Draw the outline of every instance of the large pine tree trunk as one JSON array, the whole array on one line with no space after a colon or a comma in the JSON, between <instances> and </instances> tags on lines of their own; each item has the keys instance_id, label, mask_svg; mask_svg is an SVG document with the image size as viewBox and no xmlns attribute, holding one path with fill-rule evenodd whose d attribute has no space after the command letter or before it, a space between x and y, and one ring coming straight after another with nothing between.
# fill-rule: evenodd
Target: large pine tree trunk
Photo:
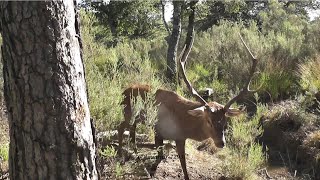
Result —
<instances>
[{"instance_id":1,"label":"large pine tree trunk","mask_svg":"<svg viewBox=\"0 0 320 180\"><path fill-rule=\"evenodd\" d=\"M182 9L183 1L173 1L173 7L174 5L173 14L173 25L171 35L169 40L167 56L167 77L171 83L173 83L175 86L177 83L177 63L176 58L177 54L178 46L181 30L181 13Z\"/></svg>"},{"instance_id":2,"label":"large pine tree trunk","mask_svg":"<svg viewBox=\"0 0 320 180\"><path fill-rule=\"evenodd\" d=\"M10 176L11 180L36 179L98 179L95 162L95 148L88 106L84 74L79 37L79 29L73 1L66 0L64 1L30 2L0 2L0 20L2 29L3 43L2 50L3 54L5 89L5 96L8 113L10 132L10 143L9 162Z\"/></svg>"}]
</instances>

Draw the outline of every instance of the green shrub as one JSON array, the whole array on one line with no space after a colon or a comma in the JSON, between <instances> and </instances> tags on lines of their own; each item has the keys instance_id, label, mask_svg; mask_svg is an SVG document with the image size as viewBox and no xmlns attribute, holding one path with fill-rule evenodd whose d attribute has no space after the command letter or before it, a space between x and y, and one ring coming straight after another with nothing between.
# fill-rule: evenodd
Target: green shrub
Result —
<instances>
[{"instance_id":1,"label":"green shrub","mask_svg":"<svg viewBox=\"0 0 320 180\"><path fill-rule=\"evenodd\" d=\"M258 83L262 85L260 89L261 92L267 92L270 97L271 95L271 99L275 100L279 99L283 99L283 97L289 97L287 96L292 95L295 93L299 92L299 89L296 83L297 79L297 77L291 72L287 70L279 65L276 64L272 65L271 62L268 66L268 70L261 73L259 77Z\"/></svg>"},{"instance_id":2,"label":"green shrub","mask_svg":"<svg viewBox=\"0 0 320 180\"><path fill-rule=\"evenodd\" d=\"M301 64L299 64L298 75L300 76L300 80L299 82L301 87L309 93L313 95L319 92L320 90L320 78L319 80L320 74L320 57L319 54L316 58L308 60L305 62Z\"/></svg>"},{"instance_id":3,"label":"green shrub","mask_svg":"<svg viewBox=\"0 0 320 180\"><path fill-rule=\"evenodd\" d=\"M105 158L111 158L111 159L116 157L117 153L116 149L114 147L110 146L108 146L104 147L105 148L99 150L100 155Z\"/></svg>"},{"instance_id":4,"label":"green shrub","mask_svg":"<svg viewBox=\"0 0 320 180\"><path fill-rule=\"evenodd\" d=\"M9 143L5 144L1 144L0 147L0 162L4 162L9 160Z\"/></svg>"},{"instance_id":5,"label":"green shrub","mask_svg":"<svg viewBox=\"0 0 320 180\"><path fill-rule=\"evenodd\" d=\"M256 175L257 171L266 162L266 157L262 150L262 146L255 142L256 137L262 134L263 131L259 125L261 117L265 114L267 110L267 106L258 103L256 113L253 117L248 120L244 114L236 118L232 119L231 124L231 131L227 137L227 149L223 150L222 155L226 157L222 165L222 169L227 176L232 178L251 179L256 179Z\"/></svg>"},{"instance_id":6,"label":"green shrub","mask_svg":"<svg viewBox=\"0 0 320 180\"><path fill-rule=\"evenodd\" d=\"M301 49L304 50L304 54L308 57L312 57L313 58L317 56L317 55L320 51L320 18L317 18L317 19L309 23L309 25L305 26L304 33L306 37L305 36L304 47Z\"/></svg>"},{"instance_id":7,"label":"green shrub","mask_svg":"<svg viewBox=\"0 0 320 180\"><path fill-rule=\"evenodd\" d=\"M199 32L196 36L193 49L190 55L190 65L187 69L188 75L198 89L211 86L223 101L238 89L243 87L244 82L248 76L248 70L251 65L251 58L240 40L238 33L240 32L253 53L259 60L257 70L262 73L257 79L257 84L263 83L260 93L268 92L271 96L272 100L279 100L293 96L300 91L297 81L298 79L294 72L298 69L297 64L306 58L314 56L316 52L320 50L318 45L319 39L319 21L308 23L304 17L293 13L295 7L288 7L290 11L283 10L283 4L275 1L271 1L267 9L259 14L262 24L258 26L253 20L246 28L242 22L235 23L226 21L220 21L219 26L215 26L205 32ZM219 88L219 84L226 85L227 91L223 88Z\"/></svg>"},{"instance_id":8,"label":"green shrub","mask_svg":"<svg viewBox=\"0 0 320 180\"><path fill-rule=\"evenodd\" d=\"M224 153L226 153L225 158L223 162L222 169L223 173L228 177L236 179L240 179L253 180L257 179L257 170L266 162L265 160L265 156L262 151L262 146L256 143L252 143L247 147L236 152L232 149L226 149Z\"/></svg>"},{"instance_id":9,"label":"green shrub","mask_svg":"<svg viewBox=\"0 0 320 180\"><path fill-rule=\"evenodd\" d=\"M82 11L81 15L82 21L82 34L84 49L84 58L86 73L86 78L88 86L90 108L91 114L94 119L99 131L114 129L123 121L122 106L120 105L123 98L122 92L125 88L134 83L147 84L151 85L153 91L154 91L163 85L162 80L157 76L158 72L152 67L151 61L149 54L154 43L149 43L145 40L135 40L128 43L118 43L117 47L107 48L101 43L96 41L94 38L96 34L95 27L96 18L91 13Z\"/></svg>"},{"instance_id":10,"label":"green shrub","mask_svg":"<svg viewBox=\"0 0 320 180\"><path fill-rule=\"evenodd\" d=\"M120 104L123 98L122 95L122 89L118 82L122 81L118 79L112 79L103 77L100 73L96 72L92 69L87 72L87 82L88 86L89 96L90 109L91 115L95 121L98 128L98 130L108 130L113 129L120 124L123 119L122 108Z\"/></svg>"}]
</instances>

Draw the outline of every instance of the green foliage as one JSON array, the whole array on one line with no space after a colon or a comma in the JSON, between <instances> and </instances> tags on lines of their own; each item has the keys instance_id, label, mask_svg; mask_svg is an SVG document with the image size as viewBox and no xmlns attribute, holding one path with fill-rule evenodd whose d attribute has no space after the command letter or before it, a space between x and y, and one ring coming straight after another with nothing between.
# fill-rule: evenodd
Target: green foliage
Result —
<instances>
[{"instance_id":1,"label":"green foliage","mask_svg":"<svg viewBox=\"0 0 320 180\"><path fill-rule=\"evenodd\" d=\"M276 100L294 95L298 89L297 84L298 78L296 75L297 65L301 60L314 55L311 51L306 51L306 40L310 41L317 42L317 38L312 39L307 37L311 37L306 31L307 23L304 18L286 12L279 3L271 2L269 10L266 10L260 14L262 21L262 33L255 22L251 22L247 28L241 23L233 23L225 21L221 21L219 26L215 26L206 32L199 33L195 41L193 51L190 55L191 66L188 71L188 75L193 82L194 80L196 86L216 85L211 82L217 82L226 85L226 89L231 90L231 94L241 88L247 78L251 64L251 58L240 40L238 33L241 32L250 49L258 59L258 69L261 73L255 79L254 87L258 87L259 84L263 84L260 92L270 94L272 99ZM217 92L223 102L229 95L229 91L220 88ZM312 33L316 34L317 30L314 28Z\"/></svg>"},{"instance_id":2,"label":"green foliage","mask_svg":"<svg viewBox=\"0 0 320 180\"><path fill-rule=\"evenodd\" d=\"M283 7L283 4L276 1L271 1L269 4L269 9L260 13L260 17L262 21L262 33L268 36L271 44L274 48L272 52L273 57L280 59L275 59L281 61L281 62L291 60L289 63L296 63L291 61L293 60L297 60L303 51L301 51L305 37L303 33L304 28L307 26L307 22L303 16L298 14L287 13Z\"/></svg>"},{"instance_id":3,"label":"green foliage","mask_svg":"<svg viewBox=\"0 0 320 180\"><path fill-rule=\"evenodd\" d=\"M0 144L0 162L5 162L9 160L9 145L8 143L6 144Z\"/></svg>"},{"instance_id":4,"label":"green foliage","mask_svg":"<svg viewBox=\"0 0 320 180\"><path fill-rule=\"evenodd\" d=\"M248 23L251 20L257 20L257 14L263 6L260 6L265 3L263 2L259 2L241 1L238 0L234 1L204 1L204 2L200 4L201 8L202 9L207 10L200 15L202 15L198 23L200 24L200 29L203 30L207 30L213 26L214 25L219 25L219 24L221 20L227 20L232 22L241 21ZM253 12L252 9L256 9Z\"/></svg>"},{"instance_id":5,"label":"green foliage","mask_svg":"<svg viewBox=\"0 0 320 180\"><path fill-rule=\"evenodd\" d=\"M309 93L313 95L319 92L320 90L320 78L319 80L320 74L320 56L318 56L314 59L311 59L299 65L298 74L299 76L300 74L300 83L301 87Z\"/></svg>"},{"instance_id":6,"label":"green foliage","mask_svg":"<svg viewBox=\"0 0 320 180\"><path fill-rule=\"evenodd\" d=\"M231 132L228 136L228 141L227 148L224 153L226 158L223 162L223 170L225 174L229 177L245 179L255 179L257 170L265 163L266 158L262 150L262 146L255 142L256 137L262 134L262 130L259 124L261 117L265 114L267 110L267 106L261 104L257 104L257 113L248 121L244 114L236 118L231 121Z\"/></svg>"},{"instance_id":7,"label":"green foliage","mask_svg":"<svg viewBox=\"0 0 320 180\"><path fill-rule=\"evenodd\" d=\"M102 157L107 158L115 158L117 154L117 152L115 148L111 146L107 146L105 147L101 150L99 152Z\"/></svg>"},{"instance_id":8,"label":"green foliage","mask_svg":"<svg viewBox=\"0 0 320 180\"><path fill-rule=\"evenodd\" d=\"M241 149L245 147L254 142L255 138L261 134L263 132L261 127L259 125L262 116L266 113L268 109L266 105L263 105L259 103L257 106L257 111L255 115L247 121L245 115L242 115L237 117L232 120L231 128L232 130L232 134L229 138L230 146L233 148L237 149Z\"/></svg>"},{"instance_id":9,"label":"green foliage","mask_svg":"<svg viewBox=\"0 0 320 180\"><path fill-rule=\"evenodd\" d=\"M124 173L124 170L120 163L121 162L117 162L116 159L117 152L115 148L111 146L107 146L102 149L99 150L99 153L105 164L107 164L108 165L107 170L113 172L110 177L110 178L112 177L114 179L121 179Z\"/></svg>"},{"instance_id":10,"label":"green foliage","mask_svg":"<svg viewBox=\"0 0 320 180\"><path fill-rule=\"evenodd\" d=\"M123 118L122 113L122 108L120 104L123 98L122 95L122 89L119 85L119 81L122 79L115 79L117 78L112 79L104 76L92 67L90 70L87 64L88 69L87 72L87 80L89 95L90 110L92 118L95 119L96 125L99 130L103 130L114 129L120 123Z\"/></svg>"},{"instance_id":11,"label":"green foliage","mask_svg":"<svg viewBox=\"0 0 320 180\"><path fill-rule=\"evenodd\" d=\"M118 1L112 0L108 2L87 2L87 4L95 10L95 14L98 19L103 26L108 27L113 36L113 40L112 44L115 45L119 42L123 42L122 40L127 38L131 39L140 38L153 38L161 33L163 29L162 25L161 16L160 5L158 1L142 1L144 0L132 1L128 0L122 1Z\"/></svg>"},{"instance_id":12,"label":"green foliage","mask_svg":"<svg viewBox=\"0 0 320 180\"><path fill-rule=\"evenodd\" d=\"M152 89L155 90L163 84L161 79L157 77L157 71L152 66L149 53L153 48L157 48L157 46L147 42L146 40L136 40L129 43L119 43L116 47L110 48L105 48L105 46L94 39L96 31L95 32L95 27L91 27L97 19L92 14L81 10L82 26L82 35L84 47L84 56L89 97L91 115L95 120L98 130L108 130L116 128L123 119L122 108L121 104L123 97L122 93L125 88L134 83L147 84L151 85Z\"/></svg>"},{"instance_id":13,"label":"green foliage","mask_svg":"<svg viewBox=\"0 0 320 180\"><path fill-rule=\"evenodd\" d=\"M200 17L197 23L198 23L200 27L199 29L203 31L207 30L214 25L219 25L221 20L227 20L231 22L237 22L241 21L248 25L250 21L254 21L260 24L262 19L261 17L261 13L270 11L271 16L276 15L282 19L286 19L286 15L289 14L300 17L306 20L308 19L308 14L307 10L314 9L319 9L320 5L318 1L314 0L300 1L277 1L273 0L269 1L242 1L236 0L232 1L229 0L225 1L205 1L197 6L200 12ZM274 21L278 21L275 18Z\"/></svg>"},{"instance_id":14,"label":"green foliage","mask_svg":"<svg viewBox=\"0 0 320 180\"><path fill-rule=\"evenodd\" d=\"M297 92L296 78L293 73L286 71L284 71L286 70L281 68L277 69L276 66L272 70L266 71L262 73L259 80L262 85L261 90L268 92L268 95L271 96L271 99L276 100L280 98L284 98L290 96L288 95L293 94Z\"/></svg>"},{"instance_id":15,"label":"green foliage","mask_svg":"<svg viewBox=\"0 0 320 180\"><path fill-rule=\"evenodd\" d=\"M116 178L120 178L124 173L124 170L121 165L120 162L117 162L115 168L115 174Z\"/></svg>"},{"instance_id":16,"label":"green foliage","mask_svg":"<svg viewBox=\"0 0 320 180\"><path fill-rule=\"evenodd\" d=\"M314 55L316 55L319 53L320 49L320 18L317 18L317 19L309 23L309 25L305 27L304 33L306 34L304 45L305 48L303 48L305 52L304 52L305 54L314 58L313 54Z\"/></svg>"},{"instance_id":17,"label":"green foliage","mask_svg":"<svg viewBox=\"0 0 320 180\"><path fill-rule=\"evenodd\" d=\"M253 180L257 179L257 171L265 162L265 157L263 153L262 152L262 148L259 144L255 143L252 143L247 147L236 152L234 152L230 149L226 149L225 152L227 154L223 163L222 169L223 173L227 175L227 177L235 178L236 179L241 178L239 179Z\"/></svg>"}]
</instances>

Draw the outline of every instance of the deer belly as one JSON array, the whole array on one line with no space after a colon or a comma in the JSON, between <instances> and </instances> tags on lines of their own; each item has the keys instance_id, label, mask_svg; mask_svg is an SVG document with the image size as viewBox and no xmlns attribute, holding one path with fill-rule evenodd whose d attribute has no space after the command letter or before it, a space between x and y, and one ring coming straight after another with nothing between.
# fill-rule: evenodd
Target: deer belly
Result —
<instances>
[{"instance_id":1,"label":"deer belly","mask_svg":"<svg viewBox=\"0 0 320 180\"><path fill-rule=\"evenodd\" d=\"M160 134L161 135L163 139L172 140L181 140L185 139L181 130L177 124L175 120L172 116L167 116L165 117L159 118L158 122L156 124L155 129L156 127L156 132Z\"/></svg>"}]
</instances>

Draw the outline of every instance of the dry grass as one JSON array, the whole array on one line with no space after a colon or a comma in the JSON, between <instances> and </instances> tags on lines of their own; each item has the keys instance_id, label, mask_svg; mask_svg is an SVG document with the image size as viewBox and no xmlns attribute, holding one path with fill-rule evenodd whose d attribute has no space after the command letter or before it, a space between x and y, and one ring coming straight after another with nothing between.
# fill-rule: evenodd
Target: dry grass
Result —
<instances>
[{"instance_id":1,"label":"dry grass","mask_svg":"<svg viewBox=\"0 0 320 180\"><path fill-rule=\"evenodd\" d=\"M313 132L309 135L308 136L305 141L304 143L308 146L311 147L315 148L320 149L320 130Z\"/></svg>"}]
</instances>

